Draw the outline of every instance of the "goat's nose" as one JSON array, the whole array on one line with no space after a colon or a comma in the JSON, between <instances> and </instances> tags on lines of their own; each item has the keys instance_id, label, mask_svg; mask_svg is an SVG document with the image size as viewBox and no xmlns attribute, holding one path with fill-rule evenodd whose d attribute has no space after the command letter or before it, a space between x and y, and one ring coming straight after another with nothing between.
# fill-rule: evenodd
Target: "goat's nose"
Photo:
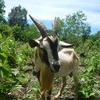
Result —
<instances>
[{"instance_id":1,"label":"goat's nose","mask_svg":"<svg viewBox=\"0 0 100 100\"><path fill-rule=\"evenodd\" d=\"M56 72L58 72L60 68L60 62L58 61L53 61L52 64Z\"/></svg>"},{"instance_id":2,"label":"goat's nose","mask_svg":"<svg viewBox=\"0 0 100 100\"><path fill-rule=\"evenodd\" d=\"M56 72L58 72L60 67L60 65L53 65L54 68Z\"/></svg>"}]
</instances>

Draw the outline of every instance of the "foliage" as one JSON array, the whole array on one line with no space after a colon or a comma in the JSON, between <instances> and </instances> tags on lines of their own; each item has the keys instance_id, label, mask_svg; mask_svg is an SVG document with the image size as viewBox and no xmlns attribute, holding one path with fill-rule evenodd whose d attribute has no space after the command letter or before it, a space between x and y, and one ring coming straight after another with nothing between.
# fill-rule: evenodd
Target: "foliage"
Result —
<instances>
[{"instance_id":1,"label":"foliage","mask_svg":"<svg viewBox=\"0 0 100 100\"><path fill-rule=\"evenodd\" d=\"M28 32L29 32L27 37L31 37L31 39L35 39L39 37L39 35L40 35L38 30L36 26L33 24L31 26L30 24L28 28Z\"/></svg>"},{"instance_id":2,"label":"foliage","mask_svg":"<svg viewBox=\"0 0 100 100\"><path fill-rule=\"evenodd\" d=\"M4 7L5 9L5 4L4 0L0 0L0 16L4 14L5 12Z\"/></svg>"},{"instance_id":3,"label":"foliage","mask_svg":"<svg viewBox=\"0 0 100 100\"><path fill-rule=\"evenodd\" d=\"M20 5L18 7L14 7L10 10L12 11L7 15L9 16L8 21L10 26L18 25L19 26L23 29L27 29L28 26L27 21L27 11L24 7L23 9Z\"/></svg>"},{"instance_id":4,"label":"foliage","mask_svg":"<svg viewBox=\"0 0 100 100\"><path fill-rule=\"evenodd\" d=\"M93 40L93 42L94 42L100 38L100 31L99 31L96 33L91 35L89 38Z\"/></svg>"},{"instance_id":5,"label":"foliage","mask_svg":"<svg viewBox=\"0 0 100 100\"><path fill-rule=\"evenodd\" d=\"M85 14L81 11L74 13L71 15L67 15L66 18L61 20L60 18L57 18L57 24L58 26L57 27L60 38L61 38L67 42L77 45L78 44L80 44L78 41L80 41L80 37L83 43L84 43L89 36L90 32L91 32L91 28L87 22L85 21L87 20ZM75 42L77 41L77 43Z\"/></svg>"},{"instance_id":6,"label":"foliage","mask_svg":"<svg viewBox=\"0 0 100 100\"><path fill-rule=\"evenodd\" d=\"M93 61L94 61L95 58L91 55L88 57L91 59L86 59L86 67L85 71L82 71L84 72L79 74L80 80L79 78L80 82L80 86L79 97L80 98L84 100L88 99L90 100L92 100L90 99L95 100L96 96L100 93L94 89L96 84L97 85L98 85L98 81L96 79L96 71L95 73L96 68Z\"/></svg>"},{"instance_id":7,"label":"foliage","mask_svg":"<svg viewBox=\"0 0 100 100\"><path fill-rule=\"evenodd\" d=\"M5 41L0 33L0 95L4 95L5 96L1 98L3 99L5 97L6 99L5 95L9 95L9 93L16 90L21 89L25 86L27 85L27 84L30 80L30 75L25 74L25 71L28 70L25 66L27 61L28 60L32 57L33 53L31 49L31 47L30 49L26 43L25 46L22 42L23 45L21 47L21 43L18 42L14 40L14 38L12 36L7 38L6 39ZM20 47L22 49L19 49ZM19 48L17 48L18 46Z\"/></svg>"},{"instance_id":8,"label":"foliage","mask_svg":"<svg viewBox=\"0 0 100 100\"><path fill-rule=\"evenodd\" d=\"M34 39L38 37L39 37L39 32L35 25L34 24L30 25L29 25L27 30L22 30L20 26L16 25L15 25L12 27L11 27L6 24L0 23L0 33L1 33L3 37L7 37L11 35L15 38L16 42L17 40L25 42L29 41L29 40L34 38Z\"/></svg>"},{"instance_id":9,"label":"foliage","mask_svg":"<svg viewBox=\"0 0 100 100\"><path fill-rule=\"evenodd\" d=\"M0 0L0 24L1 22L4 23L6 22L4 18L3 17L3 16L5 12L4 7L5 9L5 4L4 0Z\"/></svg>"},{"instance_id":10,"label":"foliage","mask_svg":"<svg viewBox=\"0 0 100 100\"><path fill-rule=\"evenodd\" d=\"M9 36L11 32L11 28L7 25L6 24L0 23L0 33L4 36L2 37L6 36Z\"/></svg>"},{"instance_id":11,"label":"foliage","mask_svg":"<svg viewBox=\"0 0 100 100\"><path fill-rule=\"evenodd\" d=\"M98 91L100 87L99 86L100 82L99 84L98 78L100 75L100 52L99 54L100 50L100 41L99 43L100 39L98 38L95 42L93 37L92 35L92 38L87 40L84 46L85 47L81 47L81 50L83 49L83 52L86 53L87 56L84 58L83 57L84 61L84 65L85 69L83 72L79 73L79 82L80 86L79 97L83 100L88 100L86 99L93 100L97 100L97 98L95 97L99 96L100 92ZM94 38L96 35L95 33ZM79 49L80 51L80 48L78 48Z\"/></svg>"},{"instance_id":12,"label":"foliage","mask_svg":"<svg viewBox=\"0 0 100 100\"><path fill-rule=\"evenodd\" d=\"M12 27L12 35L14 36L15 40L19 40L22 41L23 40L22 36L24 33L24 31L22 31L21 27L17 25L16 25Z\"/></svg>"},{"instance_id":13,"label":"foliage","mask_svg":"<svg viewBox=\"0 0 100 100\"><path fill-rule=\"evenodd\" d=\"M39 37L39 32L37 28L33 23L32 25L30 25L28 26L28 30L23 32L25 33L23 34L22 35L23 41L25 41L25 42L30 40L31 39L35 39Z\"/></svg>"}]
</instances>

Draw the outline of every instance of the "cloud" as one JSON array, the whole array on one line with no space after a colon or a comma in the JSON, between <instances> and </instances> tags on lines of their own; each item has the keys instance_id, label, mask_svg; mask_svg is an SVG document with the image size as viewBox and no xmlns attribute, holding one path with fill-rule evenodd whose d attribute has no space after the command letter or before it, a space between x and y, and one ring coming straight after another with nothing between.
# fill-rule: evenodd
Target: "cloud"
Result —
<instances>
[{"instance_id":1,"label":"cloud","mask_svg":"<svg viewBox=\"0 0 100 100\"><path fill-rule=\"evenodd\" d=\"M8 14L14 6L16 6L20 5L25 8L28 12L30 14L36 18L40 20L53 20L56 15L56 17L65 18L66 15L71 14L74 12L82 10L85 15L87 16L87 20L90 24L92 27L96 27L100 28L99 17L100 19L100 0L87 0L89 1L85 0L9 0L11 1L7 0L3 0L5 1L6 8L6 12L5 16L7 17ZM28 18L29 20L29 17Z\"/></svg>"}]
</instances>

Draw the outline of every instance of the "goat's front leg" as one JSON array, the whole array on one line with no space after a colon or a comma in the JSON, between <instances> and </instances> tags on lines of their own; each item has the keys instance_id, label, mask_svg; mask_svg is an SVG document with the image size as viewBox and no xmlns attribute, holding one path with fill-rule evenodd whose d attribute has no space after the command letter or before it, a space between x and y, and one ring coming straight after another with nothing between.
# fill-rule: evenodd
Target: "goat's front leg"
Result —
<instances>
[{"instance_id":1,"label":"goat's front leg","mask_svg":"<svg viewBox=\"0 0 100 100\"><path fill-rule=\"evenodd\" d=\"M66 76L62 77L62 83L61 88L57 95L56 94L55 99L58 99L60 95L61 95L63 91L65 86L66 86Z\"/></svg>"},{"instance_id":2,"label":"goat's front leg","mask_svg":"<svg viewBox=\"0 0 100 100\"><path fill-rule=\"evenodd\" d=\"M48 90L50 91L47 91L47 98L46 96L47 100L51 100L51 95L52 89Z\"/></svg>"}]
</instances>

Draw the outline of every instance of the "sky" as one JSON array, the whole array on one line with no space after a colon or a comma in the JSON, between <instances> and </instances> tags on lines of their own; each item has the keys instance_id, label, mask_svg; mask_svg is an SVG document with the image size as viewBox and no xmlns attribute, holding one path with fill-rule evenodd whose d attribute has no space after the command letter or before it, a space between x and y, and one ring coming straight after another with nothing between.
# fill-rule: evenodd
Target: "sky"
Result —
<instances>
[{"instance_id":1,"label":"sky","mask_svg":"<svg viewBox=\"0 0 100 100\"><path fill-rule=\"evenodd\" d=\"M21 7L26 9L28 12L28 14L30 14L35 18L39 20L45 20L44 24L48 27L50 28L52 27L52 23L55 17L66 18L66 15L68 15L78 11L82 11L86 16L87 18L87 22L90 24L92 32L90 33L95 33L100 30L100 0L4 0L6 8L5 6L5 8L6 14L5 12L5 17L8 17L8 13L12 11L10 10L14 7L21 5ZM32 22L29 17L28 15L28 19L29 23L33 23Z\"/></svg>"}]
</instances>

